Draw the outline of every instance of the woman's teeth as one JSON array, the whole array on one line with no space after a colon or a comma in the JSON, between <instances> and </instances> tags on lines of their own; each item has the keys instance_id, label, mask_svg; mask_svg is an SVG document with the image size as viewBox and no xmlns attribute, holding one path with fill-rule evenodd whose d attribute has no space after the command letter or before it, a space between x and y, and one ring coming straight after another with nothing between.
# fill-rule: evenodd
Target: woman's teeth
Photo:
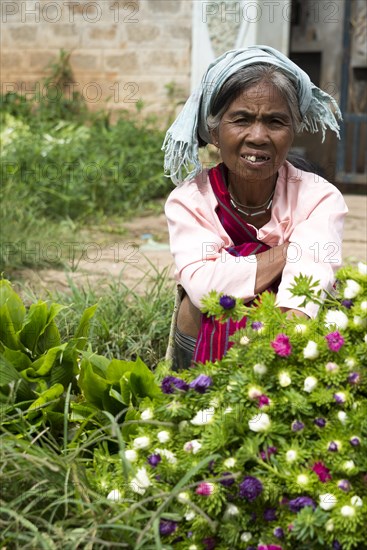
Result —
<instances>
[{"instance_id":1,"label":"woman's teeth","mask_svg":"<svg viewBox=\"0 0 367 550\"><path fill-rule=\"evenodd\" d=\"M257 162L262 162L268 160L269 158L264 156L260 156L256 157L255 155L245 155L244 158L249 161L254 163Z\"/></svg>"}]
</instances>

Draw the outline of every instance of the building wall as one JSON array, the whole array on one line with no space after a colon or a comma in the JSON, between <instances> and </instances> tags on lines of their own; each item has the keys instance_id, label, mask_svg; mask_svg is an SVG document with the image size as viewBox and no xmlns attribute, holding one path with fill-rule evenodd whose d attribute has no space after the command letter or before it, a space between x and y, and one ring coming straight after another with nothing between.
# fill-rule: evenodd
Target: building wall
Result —
<instances>
[{"instance_id":1,"label":"building wall","mask_svg":"<svg viewBox=\"0 0 367 550\"><path fill-rule=\"evenodd\" d=\"M134 109L138 100L142 100L149 112L164 113L167 108L167 90L164 86L174 81L185 96L190 90L191 43L191 2L183 0L74 0L31 0L1 0L1 31L2 68L1 75L2 92L13 91L24 93L38 92L50 96L56 91L36 83L50 74L46 65L57 60L61 48L71 53L70 59L74 81L66 88L67 94L73 90L81 93L91 108L101 108L100 101L109 98L108 107L112 109Z\"/></svg>"}]
</instances>

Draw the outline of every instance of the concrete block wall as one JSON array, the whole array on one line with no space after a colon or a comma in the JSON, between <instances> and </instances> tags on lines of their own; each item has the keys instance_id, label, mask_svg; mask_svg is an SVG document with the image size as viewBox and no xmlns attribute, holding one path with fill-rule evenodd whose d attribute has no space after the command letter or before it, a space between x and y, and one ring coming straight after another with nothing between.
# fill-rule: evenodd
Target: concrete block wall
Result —
<instances>
[{"instance_id":1,"label":"concrete block wall","mask_svg":"<svg viewBox=\"0 0 367 550\"><path fill-rule=\"evenodd\" d=\"M190 92L191 50L191 2L183 0L64 0L1 0L1 92L16 91L24 94L36 92L51 96L53 91L37 83L50 74L46 64L57 60L61 49L71 52L70 59L74 80L66 89L80 92L91 108L101 108L101 101L107 101L108 108L134 110L138 100L144 101L146 112L166 113L168 102L165 85L174 82L184 97Z\"/></svg>"}]
</instances>

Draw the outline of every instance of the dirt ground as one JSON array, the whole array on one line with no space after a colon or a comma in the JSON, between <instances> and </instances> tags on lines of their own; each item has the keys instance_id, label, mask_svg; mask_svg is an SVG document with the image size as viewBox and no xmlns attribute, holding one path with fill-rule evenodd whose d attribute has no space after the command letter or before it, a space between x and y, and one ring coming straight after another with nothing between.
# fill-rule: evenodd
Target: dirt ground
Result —
<instances>
[{"instance_id":1,"label":"dirt ground","mask_svg":"<svg viewBox=\"0 0 367 550\"><path fill-rule=\"evenodd\" d=\"M143 291L149 281L149 277L166 270L169 277L173 279L174 268L169 248L167 227L164 213L156 216L141 217L124 224L124 235L99 232L95 234L89 234L82 247L78 257L73 260L69 256L65 262L66 270L44 269L39 271L29 270L22 273L22 279L26 281L31 288L41 290L62 290L66 291L69 287L68 279L81 286L89 284L93 287L103 288L113 278L120 278L129 288L133 288L138 291ZM344 262L367 261L367 196L345 195L345 199L349 209L349 213L346 219L343 247L343 256Z\"/></svg>"}]
</instances>

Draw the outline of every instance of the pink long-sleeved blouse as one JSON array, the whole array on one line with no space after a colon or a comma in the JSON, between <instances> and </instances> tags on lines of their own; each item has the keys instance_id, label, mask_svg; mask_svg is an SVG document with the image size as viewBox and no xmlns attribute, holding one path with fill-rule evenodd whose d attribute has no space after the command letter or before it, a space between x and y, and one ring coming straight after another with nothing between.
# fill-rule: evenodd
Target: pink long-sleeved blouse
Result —
<instances>
[{"instance_id":1,"label":"pink long-sleeved blouse","mask_svg":"<svg viewBox=\"0 0 367 550\"><path fill-rule=\"evenodd\" d=\"M342 239L344 218L348 210L342 195L333 185L316 174L303 172L287 162L279 170L273 202L270 221L257 231L257 238L271 247L290 241L286 263L277 294L277 305L301 310L311 317L316 317L318 306L310 303L305 308L298 307L302 300L291 295L289 287L297 274L311 275L320 282L320 288L332 291L335 270L341 266ZM165 206L170 238L170 245L176 266L175 276L185 289L194 305L200 307L201 298L213 289L248 301L254 298L257 263L255 256L239 257L232 256L224 249L234 244L222 226L216 213L217 202L208 177L207 169L191 180L185 182L171 192Z\"/></svg>"}]
</instances>

